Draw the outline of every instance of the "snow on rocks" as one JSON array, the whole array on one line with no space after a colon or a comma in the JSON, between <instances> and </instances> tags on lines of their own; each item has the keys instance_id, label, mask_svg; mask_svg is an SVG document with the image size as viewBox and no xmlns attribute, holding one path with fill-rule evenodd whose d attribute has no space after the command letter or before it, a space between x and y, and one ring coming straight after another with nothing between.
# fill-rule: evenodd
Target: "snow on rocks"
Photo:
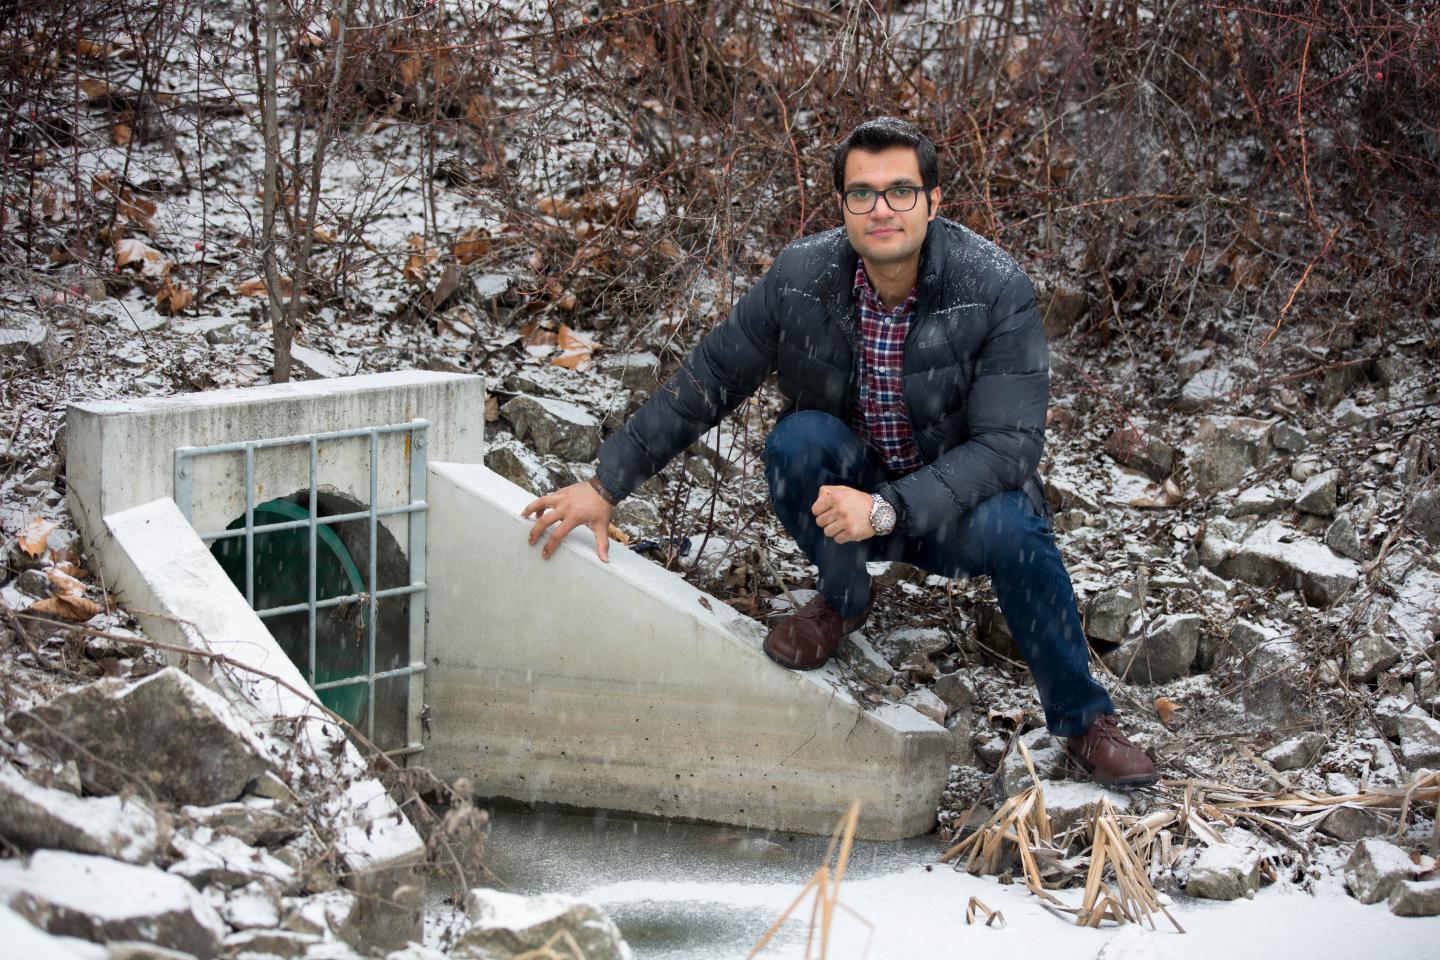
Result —
<instances>
[{"instance_id":1,"label":"snow on rocks","mask_svg":"<svg viewBox=\"0 0 1440 960\"><path fill-rule=\"evenodd\" d=\"M1299 511L1324 517L1334 516L1338 506L1338 471L1331 469L1310 477L1303 485L1295 498L1295 506Z\"/></svg>"},{"instance_id":2,"label":"snow on rocks","mask_svg":"<svg viewBox=\"0 0 1440 960\"><path fill-rule=\"evenodd\" d=\"M1204 847L1191 865L1185 887L1186 893L1193 896L1216 900L1233 900L1253 895L1258 888L1260 879L1261 855L1255 848L1237 843L1225 842Z\"/></svg>"},{"instance_id":3,"label":"snow on rocks","mask_svg":"<svg viewBox=\"0 0 1440 960\"><path fill-rule=\"evenodd\" d=\"M836 655L853 669L863 680L882 686L890 684L894 676L894 670L891 665L869 642L863 635L856 631L841 638L836 648Z\"/></svg>"},{"instance_id":4,"label":"snow on rocks","mask_svg":"<svg viewBox=\"0 0 1440 960\"><path fill-rule=\"evenodd\" d=\"M1330 810L1317 826L1320 833L1343 842L1352 842L1393 832L1394 820L1383 811L1352 804L1340 804Z\"/></svg>"},{"instance_id":5,"label":"snow on rocks","mask_svg":"<svg viewBox=\"0 0 1440 960\"><path fill-rule=\"evenodd\" d=\"M877 649L896 670L900 669L905 662L918 655L926 657L944 651L950 644L950 638L947 632L942 629L934 627L906 627L892 632L876 644Z\"/></svg>"},{"instance_id":6,"label":"snow on rocks","mask_svg":"<svg viewBox=\"0 0 1440 960\"><path fill-rule=\"evenodd\" d=\"M565 950L572 939L580 954L590 960L629 960L633 955L612 920L597 906L568 896L550 895L528 897L492 890L476 888L467 894L464 908L469 924L459 936L451 953L458 958L483 958L487 960L508 960L519 955L548 948Z\"/></svg>"},{"instance_id":7,"label":"snow on rocks","mask_svg":"<svg viewBox=\"0 0 1440 960\"><path fill-rule=\"evenodd\" d=\"M45 932L8 907L0 903L0 944L4 944L7 955L19 958L43 958L47 960L112 960L112 955L106 946L70 937L58 937Z\"/></svg>"},{"instance_id":8,"label":"snow on rocks","mask_svg":"<svg viewBox=\"0 0 1440 960\"><path fill-rule=\"evenodd\" d=\"M1270 521L1257 529L1218 565L1220 574L1228 578L1237 578L1260 587L1298 588L1310 604L1321 606L1332 605L1359 582L1360 570L1353 561L1336 555L1321 544L1300 535L1281 521Z\"/></svg>"},{"instance_id":9,"label":"snow on rocks","mask_svg":"<svg viewBox=\"0 0 1440 960\"><path fill-rule=\"evenodd\" d=\"M1043 780L1056 779L1062 775L1066 762L1061 744L1044 727L1023 734L1021 738L1029 753L1037 774ZM1034 782L1024 761L1022 752L1017 748L1012 748L1001 762L1001 784L1006 796L1013 796L1028 787Z\"/></svg>"},{"instance_id":10,"label":"snow on rocks","mask_svg":"<svg viewBox=\"0 0 1440 960\"><path fill-rule=\"evenodd\" d=\"M1323 734L1312 731L1284 741L1261 755L1279 773L1308 767L1317 757L1326 744L1327 739Z\"/></svg>"},{"instance_id":11,"label":"snow on rocks","mask_svg":"<svg viewBox=\"0 0 1440 960\"><path fill-rule=\"evenodd\" d=\"M533 451L540 454L553 454L571 462L588 462L594 459L601 442L600 422L582 407L576 404L552 398L521 394L501 406L500 413L512 426L517 437L528 444Z\"/></svg>"},{"instance_id":12,"label":"snow on rocks","mask_svg":"<svg viewBox=\"0 0 1440 960\"><path fill-rule=\"evenodd\" d=\"M1353 681L1371 683L1383 672L1399 661L1402 652L1383 635L1371 632L1362 636L1351 645L1348 653L1346 674Z\"/></svg>"},{"instance_id":13,"label":"snow on rocks","mask_svg":"<svg viewBox=\"0 0 1440 960\"><path fill-rule=\"evenodd\" d=\"M236 800L250 782L274 767L267 748L223 698L175 668L168 668L134 683L107 678L58 696L47 704L10 716L9 725L24 741L59 756L74 758L87 787L112 794L140 779L158 798L184 804L208 805Z\"/></svg>"},{"instance_id":14,"label":"snow on rocks","mask_svg":"<svg viewBox=\"0 0 1440 960\"><path fill-rule=\"evenodd\" d=\"M81 798L64 791L43 787L32 783L12 767L0 765L0 835L11 842L30 849L46 847L103 856L136 864L150 863L169 829L144 802L135 797L101 797Z\"/></svg>"},{"instance_id":15,"label":"snow on rocks","mask_svg":"<svg viewBox=\"0 0 1440 960\"><path fill-rule=\"evenodd\" d=\"M948 713L947 704L927 687L921 687L903 696L900 702L912 708L922 715L938 723L943 724Z\"/></svg>"},{"instance_id":16,"label":"snow on rocks","mask_svg":"<svg viewBox=\"0 0 1440 960\"><path fill-rule=\"evenodd\" d=\"M1391 891L1387 899L1391 912L1397 915L1415 917L1440 915L1440 879L1426 881L1400 881Z\"/></svg>"},{"instance_id":17,"label":"snow on rocks","mask_svg":"<svg viewBox=\"0 0 1440 960\"><path fill-rule=\"evenodd\" d=\"M1131 683L1155 684L1167 682L1187 675L1197 654L1201 629L1205 622L1203 617L1195 614L1171 614L1156 619L1144 635L1132 638L1103 657L1105 664L1120 678Z\"/></svg>"},{"instance_id":18,"label":"snow on rocks","mask_svg":"<svg viewBox=\"0 0 1440 960\"><path fill-rule=\"evenodd\" d=\"M1198 422L1195 436L1187 446L1191 476L1199 493L1207 495L1235 485L1259 465L1267 453L1269 424L1263 421L1240 417L1208 417Z\"/></svg>"},{"instance_id":19,"label":"snow on rocks","mask_svg":"<svg viewBox=\"0 0 1440 960\"><path fill-rule=\"evenodd\" d=\"M0 898L27 920L50 933L95 941L140 941L185 951L203 959L217 956L227 929L221 918L189 883L153 867L124 864L107 858L44 849L34 854L27 865L16 861L0 861Z\"/></svg>"},{"instance_id":20,"label":"snow on rocks","mask_svg":"<svg viewBox=\"0 0 1440 960\"><path fill-rule=\"evenodd\" d=\"M1402 762L1411 770L1440 767L1440 721L1422 714L1408 713L1400 718L1397 727Z\"/></svg>"},{"instance_id":21,"label":"snow on rocks","mask_svg":"<svg viewBox=\"0 0 1440 960\"><path fill-rule=\"evenodd\" d=\"M1344 868L1345 882L1353 896L1362 903L1375 903L1385 899L1400 882L1413 878L1416 871L1415 864L1403 849L1383 839L1367 838L1359 841Z\"/></svg>"},{"instance_id":22,"label":"snow on rocks","mask_svg":"<svg viewBox=\"0 0 1440 960\"><path fill-rule=\"evenodd\" d=\"M1089 599L1085 605L1084 628L1087 635L1093 638L1115 643L1123 642L1128 634L1132 618L1143 609L1146 585L1143 578L1131 587L1114 587L1097 594Z\"/></svg>"},{"instance_id":23,"label":"snow on rocks","mask_svg":"<svg viewBox=\"0 0 1440 960\"><path fill-rule=\"evenodd\" d=\"M208 828L201 827L193 836L177 835L172 839L172 847L181 858L167 869L171 874L185 878L200 889L213 884L235 888L258 882L282 889L291 887L297 880L296 870L265 851L256 849L233 836L216 835Z\"/></svg>"}]
</instances>

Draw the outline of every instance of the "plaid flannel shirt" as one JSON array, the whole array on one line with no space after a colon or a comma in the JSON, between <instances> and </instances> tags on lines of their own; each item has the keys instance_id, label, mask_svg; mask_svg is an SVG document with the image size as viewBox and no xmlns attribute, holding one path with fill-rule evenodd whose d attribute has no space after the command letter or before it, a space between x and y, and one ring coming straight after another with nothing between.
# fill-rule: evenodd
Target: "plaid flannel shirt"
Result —
<instances>
[{"instance_id":1,"label":"plaid flannel shirt","mask_svg":"<svg viewBox=\"0 0 1440 960\"><path fill-rule=\"evenodd\" d=\"M851 427L870 447L884 466L897 473L907 473L922 465L905 406L902 389L903 349L914 311L917 294L914 288L903 303L892 311L886 311L869 282L862 259L857 266L854 283L854 295L858 305L861 346L859 391L851 413Z\"/></svg>"}]
</instances>

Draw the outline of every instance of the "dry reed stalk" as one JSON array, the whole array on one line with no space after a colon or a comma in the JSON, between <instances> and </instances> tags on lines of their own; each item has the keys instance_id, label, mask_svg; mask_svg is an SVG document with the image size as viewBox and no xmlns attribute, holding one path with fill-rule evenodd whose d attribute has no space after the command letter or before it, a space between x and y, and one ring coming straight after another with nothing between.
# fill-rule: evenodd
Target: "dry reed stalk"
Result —
<instances>
[{"instance_id":1,"label":"dry reed stalk","mask_svg":"<svg viewBox=\"0 0 1440 960\"><path fill-rule=\"evenodd\" d=\"M1153 913L1163 913L1180 933L1183 929L1161 902L1148 877L1108 801L1102 798L1095 805L1091 824L1092 846L1089 869L1082 904L1077 916L1077 923L1086 926L1098 926L1102 919L1112 919L1118 922L1145 922L1154 930ZM1114 873L1115 891L1111 890L1103 881L1106 866Z\"/></svg>"},{"instance_id":2,"label":"dry reed stalk","mask_svg":"<svg viewBox=\"0 0 1440 960\"><path fill-rule=\"evenodd\" d=\"M570 932L562 929L548 939L542 946L517 955L511 960L587 960L586 956ZM562 940L567 951L564 955L556 951L553 946L556 942Z\"/></svg>"},{"instance_id":3,"label":"dry reed stalk","mask_svg":"<svg viewBox=\"0 0 1440 960\"><path fill-rule=\"evenodd\" d=\"M993 926L998 920L999 928L1004 928L1006 924L1002 913L990 908L973 895L967 903L965 918L967 925L973 925L976 920L977 913L983 913L986 917L984 926Z\"/></svg>"},{"instance_id":4,"label":"dry reed stalk","mask_svg":"<svg viewBox=\"0 0 1440 960\"><path fill-rule=\"evenodd\" d=\"M813 892L816 898L812 903L804 957L810 960L812 946L816 940L817 916L819 920L819 952L816 960L826 960L831 925L836 908L841 909L866 926L868 933L862 956L867 956L874 931L873 924L839 901L839 890L846 870L858 823L860 802L855 800L837 824L822 864L796 897L766 932L747 956L747 960L756 957L805 898ZM835 865L832 877L831 862Z\"/></svg>"},{"instance_id":5,"label":"dry reed stalk","mask_svg":"<svg viewBox=\"0 0 1440 960\"><path fill-rule=\"evenodd\" d=\"M1043 789L1029 753L1018 737L1015 741L1033 781L1032 785L1009 799L975 832L946 851L940 858L940 862L948 862L968 851L966 870L973 874L992 874L998 872L1007 842L1016 846L1027 888L1038 896L1049 898L1036 854L1039 850L1049 859L1059 851L1052 850L1053 829L1045 807Z\"/></svg>"}]
</instances>

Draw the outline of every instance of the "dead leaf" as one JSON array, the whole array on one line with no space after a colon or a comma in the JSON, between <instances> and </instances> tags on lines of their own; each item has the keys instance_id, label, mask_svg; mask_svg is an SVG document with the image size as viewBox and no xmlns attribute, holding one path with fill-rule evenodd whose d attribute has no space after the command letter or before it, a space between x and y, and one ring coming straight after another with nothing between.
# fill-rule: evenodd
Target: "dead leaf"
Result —
<instances>
[{"instance_id":1,"label":"dead leaf","mask_svg":"<svg viewBox=\"0 0 1440 960\"><path fill-rule=\"evenodd\" d=\"M589 370L593 365L593 353L597 344L578 333L566 325L562 325L556 336L556 344L561 352L551 362L555 365L582 372Z\"/></svg>"},{"instance_id":2,"label":"dead leaf","mask_svg":"<svg viewBox=\"0 0 1440 960\"><path fill-rule=\"evenodd\" d=\"M57 527L56 523L44 518L33 518L17 539L17 543L24 552L32 558L39 557L45 549L49 535Z\"/></svg>"},{"instance_id":3,"label":"dead leaf","mask_svg":"<svg viewBox=\"0 0 1440 960\"><path fill-rule=\"evenodd\" d=\"M532 356L546 356L555 351L558 346L558 335L552 327L554 321L534 321L522 327L520 331L524 348Z\"/></svg>"},{"instance_id":4,"label":"dead leaf","mask_svg":"<svg viewBox=\"0 0 1440 960\"><path fill-rule=\"evenodd\" d=\"M1026 712L1023 708L1016 708L1010 711L1003 711L990 708L987 713L987 722L990 727L1003 726L1013 730L1019 730L1024 723Z\"/></svg>"},{"instance_id":5,"label":"dead leaf","mask_svg":"<svg viewBox=\"0 0 1440 960\"><path fill-rule=\"evenodd\" d=\"M323 245L332 244L336 242L336 235L331 231L323 227L317 226L312 231L312 235L315 243Z\"/></svg>"},{"instance_id":6,"label":"dead leaf","mask_svg":"<svg viewBox=\"0 0 1440 960\"><path fill-rule=\"evenodd\" d=\"M86 622L104 610L99 604L86 598L63 595L56 595L36 602L29 607L27 612L34 612L58 617L75 622Z\"/></svg>"},{"instance_id":7,"label":"dead leaf","mask_svg":"<svg viewBox=\"0 0 1440 960\"><path fill-rule=\"evenodd\" d=\"M237 285L236 290L237 295L247 297L265 298L269 295L264 279L257 276L243 281ZM291 296L292 292L290 280L287 275L279 277L280 295L283 299Z\"/></svg>"},{"instance_id":8,"label":"dead leaf","mask_svg":"<svg viewBox=\"0 0 1440 960\"><path fill-rule=\"evenodd\" d=\"M426 246L423 239L420 235L411 235L408 239L408 243L414 252L408 257L405 265L402 269L402 273L405 279L413 283L424 283L428 265L437 261L439 254L436 248Z\"/></svg>"},{"instance_id":9,"label":"dead leaf","mask_svg":"<svg viewBox=\"0 0 1440 960\"><path fill-rule=\"evenodd\" d=\"M75 51L78 56L98 59L107 56L109 51L107 47L95 41L87 39L81 39L77 41Z\"/></svg>"},{"instance_id":10,"label":"dead leaf","mask_svg":"<svg viewBox=\"0 0 1440 960\"><path fill-rule=\"evenodd\" d=\"M541 198L537 204L538 211L543 215L566 221L577 219L580 213L580 207L571 201L560 198Z\"/></svg>"},{"instance_id":11,"label":"dead leaf","mask_svg":"<svg viewBox=\"0 0 1440 960\"><path fill-rule=\"evenodd\" d=\"M112 142L116 145L125 145L129 144L132 138L132 129L129 124L121 123L117 123L111 129Z\"/></svg>"},{"instance_id":12,"label":"dead leaf","mask_svg":"<svg viewBox=\"0 0 1440 960\"><path fill-rule=\"evenodd\" d=\"M45 572L47 578L54 588L56 594L72 597L79 597L84 595L84 584L73 576L61 570L57 567L50 567Z\"/></svg>"},{"instance_id":13,"label":"dead leaf","mask_svg":"<svg viewBox=\"0 0 1440 960\"><path fill-rule=\"evenodd\" d=\"M1167 727L1171 727L1171 721L1174 716L1181 708L1180 704L1166 697L1162 696L1155 699L1155 707L1161 723Z\"/></svg>"},{"instance_id":14,"label":"dead leaf","mask_svg":"<svg viewBox=\"0 0 1440 960\"><path fill-rule=\"evenodd\" d=\"M608 525L607 531L609 538L627 546L631 543L632 538L613 523Z\"/></svg>"},{"instance_id":15,"label":"dead leaf","mask_svg":"<svg viewBox=\"0 0 1440 960\"><path fill-rule=\"evenodd\" d=\"M1184 492L1172 478L1167 480L1159 487L1149 487L1146 494L1135 498L1129 501L1129 506L1148 509L1168 509L1176 506L1184 501Z\"/></svg>"},{"instance_id":16,"label":"dead leaf","mask_svg":"<svg viewBox=\"0 0 1440 960\"><path fill-rule=\"evenodd\" d=\"M156 294L156 301L157 307L163 314L174 315L182 312L194 301L195 295L194 291L172 282L171 278L166 277Z\"/></svg>"},{"instance_id":17,"label":"dead leaf","mask_svg":"<svg viewBox=\"0 0 1440 960\"><path fill-rule=\"evenodd\" d=\"M487 232L478 228L461 233L452 244L451 251L457 262L462 265L467 265L476 261L488 254L491 247L491 240Z\"/></svg>"},{"instance_id":18,"label":"dead leaf","mask_svg":"<svg viewBox=\"0 0 1440 960\"><path fill-rule=\"evenodd\" d=\"M78 85L80 90L89 101L96 101L109 96L111 87L108 82L97 78L86 77L79 80Z\"/></svg>"},{"instance_id":19,"label":"dead leaf","mask_svg":"<svg viewBox=\"0 0 1440 960\"><path fill-rule=\"evenodd\" d=\"M137 265L140 274L147 277L160 278L166 277L174 265L158 251L136 238L120 238L115 241L114 246L117 266L122 268L132 264Z\"/></svg>"},{"instance_id":20,"label":"dead leaf","mask_svg":"<svg viewBox=\"0 0 1440 960\"><path fill-rule=\"evenodd\" d=\"M498 399L492 395L487 395L484 404L484 422L491 423L498 421L499 417L499 408Z\"/></svg>"}]
</instances>

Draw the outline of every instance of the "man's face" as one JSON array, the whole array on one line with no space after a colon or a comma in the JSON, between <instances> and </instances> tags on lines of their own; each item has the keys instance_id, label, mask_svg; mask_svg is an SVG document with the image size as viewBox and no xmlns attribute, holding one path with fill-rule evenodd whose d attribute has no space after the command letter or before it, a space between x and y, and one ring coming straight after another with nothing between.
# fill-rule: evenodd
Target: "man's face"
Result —
<instances>
[{"instance_id":1,"label":"man's face","mask_svg":"<svg viewBox=\"0 0 1440 960\"><path fill-rule=\"evenodd\" d=\"M884 197L875 197L875 207L867 214L851 214L842 197L842 208L846 230L851 244L868 265L892 264L917 259L925 238L928 224L938 213L940 190L931 190L928 205L922 191L912 210L895 212ZM860 189L878 191L898 186L910 186L923 190L917 154L913 148L901 145L874 152L854 148L847 154L844 175L844 189L848 191Z\"/></svg>"}]
</instances>

